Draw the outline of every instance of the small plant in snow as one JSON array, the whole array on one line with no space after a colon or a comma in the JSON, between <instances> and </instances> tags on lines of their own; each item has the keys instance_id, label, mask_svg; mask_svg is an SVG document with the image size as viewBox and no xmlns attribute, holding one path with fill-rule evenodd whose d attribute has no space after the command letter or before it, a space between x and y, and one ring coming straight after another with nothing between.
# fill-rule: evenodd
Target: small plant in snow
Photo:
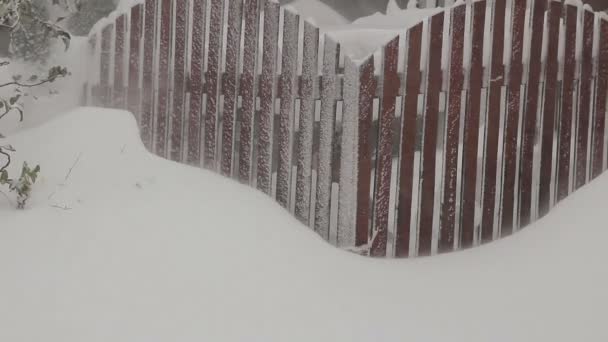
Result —
<instances>
[{"instance_id":1,"label":"small plant in snow","mask_svg":"<svg viewBox=\"0 0 608 342\"><path fill-rule=\"evenodd\" d=\"M30 168L28 164L24 162L19 178L15 179L11 178L7 170L6 169L10 163L10 155L6 152L15 150L10 145L2 147L1 154L5 155L8 159L7 163L2 168L0 172L0 185L4 185L8 186L10 192L15 192L17 196L17 209L24 209L31 195L32 187L36 181L40 172L40 167L38 164L34 169Z\"/></svg>"}]
</instances>

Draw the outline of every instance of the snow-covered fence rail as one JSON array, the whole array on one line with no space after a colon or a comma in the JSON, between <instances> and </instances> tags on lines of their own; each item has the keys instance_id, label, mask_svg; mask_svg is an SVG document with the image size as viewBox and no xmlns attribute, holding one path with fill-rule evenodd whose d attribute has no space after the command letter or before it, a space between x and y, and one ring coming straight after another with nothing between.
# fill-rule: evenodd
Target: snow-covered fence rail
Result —
<instances>
[{"instance_id":1,"label":"snow-covered fence rail","mask_svg":"<svg viewBox=\"0 0 608 342\"><path fill-rule=\"evenodd\" d=\"M87 89L88 103L128 109L136 114L144 143L154 153L173 160L211 169L262 190L333 244L373 256L420 256L467 248L507 236L546 214L555 204L602 173L607 167L606 98L608 91L608 19L575 2L501 0L460 3L409 28L371 56L360 61L344 55L339 43L321 34L319 29L272 1L244 0L145 0L99 24L90 35L92 61L99 65Z\"/></svg>"}]
</instances>

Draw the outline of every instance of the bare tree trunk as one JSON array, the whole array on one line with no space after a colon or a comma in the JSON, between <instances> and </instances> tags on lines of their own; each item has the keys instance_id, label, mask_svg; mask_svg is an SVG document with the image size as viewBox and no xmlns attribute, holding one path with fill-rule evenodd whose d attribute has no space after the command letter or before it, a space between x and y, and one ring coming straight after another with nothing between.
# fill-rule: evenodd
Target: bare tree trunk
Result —
<instances>
[{"instance_id":1,"label":"bare tree trunk","mask_svg":"<svg viewBox=\"0 0 608 342\"><path fill-rule=\"evenodd\" d=\"M0 25L0 58L6 58L10 57L10 50L11 34L11 30L9 27L3 26Z\"/></svg>"}]
</instances>

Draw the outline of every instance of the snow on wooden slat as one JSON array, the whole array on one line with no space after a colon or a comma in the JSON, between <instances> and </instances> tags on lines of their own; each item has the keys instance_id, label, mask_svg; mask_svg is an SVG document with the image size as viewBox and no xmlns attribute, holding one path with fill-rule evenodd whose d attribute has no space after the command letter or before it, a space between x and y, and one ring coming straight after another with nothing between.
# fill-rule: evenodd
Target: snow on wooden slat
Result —
<instances>
[{"instance_id":1,"label":"snow on wooden slat","mask_svg":"<svg viewBox=\"0 0 608 342\"><path fill-rule=\"evenodd\" d=\"M198 166L201 164L202 115L203 101L203 65L205 41L205 27L207 0L198 0L193 3L192 43L190 55L191 60L190 83L190 104L188 118L188 135L187 164Z\"/></svg>"},{"instance_id":2,"label":"snow on wooden slat","mask_svg":"<svg viewBox=\"0 0 608 342\"><path fill-rule=\"evenodd\" d=\"M175 50L173 64L173 109L169 118L170 122L170 149L169 156L172 161L182 161L183 155L183 145L184 125L185 107L186 91L185 87L186 59L186 47L188 40L188 26L189 6L187 0L176 0L175 26L174 45Z\"/></svg>"},{"instance_id":3,"label":"snow on wooden slat","mask_svg":"<svg viewBox=\"0 0 608 342\"><path fill-rule=\"evenodd\" d=\"M313 137L315 114L314 83L317 78L318 68L319 29L310 23L305 21L304 26L304 32L302 74L300 89L300 104L299 127L297 146L297 171L296 184L295 215L302 222L309 226L311 204L312 169Z\"/></svg>"},{"instance_id":4,"label":"snow on wooden slat","mask_svg":"<svg viewBox=\"0 0 608 342\"><path fill-rule=\"evenodd\" d=\"M576 51L578 7L570 4L565 6L565 46L563 88L561 100L561 114L559 130L558 174L557 187L557 201L561 201L570 194L571 149L572 141L572 124L574 109L574 102L573 98L575 93Z\"/></svg>"},{"instance_id":5,"label":"snow on wooden slat","mask_svg":"<svg viewBox=\"0 0 608 342\"><path fill-rule=\"evenodd\" d=\"M561 2L551 1L549 7L547 25L548 36L547 34L548 43L545 72L544 106L542 126L541 147L540 181L539 186L539 216L543 216L547 214L552 205L551 200L553 157L554 130L557 111L556 105L558 69L558 53L560 22L562 7Z\"/></svg>"},{"instance_id":6,"label":"snow on wooden slat","mask_svg":"<svg viewBox=\"0 0 608 342\"><path fill-rule=\"evenodd\" d=\"M603 161L605 152L604 149L604 142L606 115L606 95L608 95L608 21L602 17L599 20L599 48L596 91L595 90L596 97L593 131L592 168L591 173L591 178L595 180L604 170Z\"/></svg>"},{"instance_id":7,"label":"snow on wooden slat","mask_svg":"<svg viewBox=\"0 0 608 342\"><path fill-rule=\"evenodd\" d=\"M444 17L444 13L439 13L430 18L430 30L429 37L430 41L428 63L428 75L426 91L426 100L424 114L423 145L420 180L420 207L418 250L418 255L424 256L431 254L433 231L433 225L435 193L436 154L437 146L439 101L442 83L441 57L442 53Z\"/></svg>"},{"instance_id":8,"label":"snow on wooden slat","mask_svg":"<svg viewBox=\"0 0 608 342\"><path fill-rule=\"evenodd\" d=\"M594 24L595 16L593 12L589 10L584 10L583 15L583 41L581 67L581 75L579 88L578 109L578 124L576 156L575 189L579 188L586 184L588 170L587 155L589 140L590 109L593 78L593 44Z\"/></svg>"},{"instance_id":9,"label":"snow on wooden slat","mask_svg":"<svg viewBox=\"0 0 608 342\"><path fill-rule=\"evenodd\" d=\"M258 123L259 130L257 152L257 188L267 194L271 195L272 157L274 132L273 127L275 108L275 76L277 64L278 36L280 8L278 3L270 1L266 1L264 5L264 33L263 42L262 73L260 83L260 94L261 110Z\"/></svg>"},{"instance_id":10,"label":"snow on wooden slat","mask_svg":"<svg viewBox=\"0 0 608 342\"><path fill-rule=\"evenodd\" d=\"M324 42L322 75L321 82L321 97L318 168L317 173L317 182L315 212L315 231L325 239L329 241L331 199L332 177L334 167L338 167L338 165L332 165L336 115L336 103L338 79L336 74L338 69L340 50L340 45L330 38L326 36ZM351 104L344 103L344 111L350 108ZM358 95L348 93L351 97ZM347 93L345 88L345 98ZM341 179L340 184L344 184Z\"/></svg>"},{"instance_id":11,"label":"snow on wooden slat","mask_svg":"<svg viewBox=\"0 0 608 342\"><path fill-rule=\"evenodd\" d=\"M128 110L133 113L134 113L139 125L141 125L141 98L140 75L142 70L141 57L141 46L143 23L143 5L140 4L133 7L130 12L129 61L128 86Z\"/></svg>"},{"instance_id":12,"label":"snow on wooden slat","mask_svg":"<svg viewBox=\"0 0 608 342\"><path fill-rule=\"evenodd\" d=\"M515 187L517 168L517 152L518 134L520 113L521 91L523 75L523 56L526 2L518 1L514 1L512 9L512 36L510 50L511 55L509 73L509 80L507 92L507 102L505 122L504 145L503 152L504 156L503 163L504 176L503 177L502 200L501 236L509 235L513 232L514 226Z\"/></svg>"},{"instance_id":13,"label":"snow on wooden slat","mask_svg":"<svg viewBox=\"0 0 608 342\"><path fill-rule=\"evenodd\" d=\"M126 15L123 14L116 19L115 24L114 47L114 73L112 89L112 107L117 108L125 108L125 78L126 74L125 55L125 41L126 19Z\"/></svg>"},{"instance_id":14,"label":"snow on wooden slat","mask_svg":"<svg viewBox=\"0 0 608 342\"><path fill-rule=\"evenodd\" d=\"M372 55L369 59L360 65L358 112L358 124L357 143L358 141L357 165L355 168L357 171L357 205L356 203L357 212L355 242L355 247L363 246L368 243L372 213L372 209L370 201L370 188L372 185L371 175L372 171L373 149L372 136L373 105L373 99L376 88L376 81L374 75L374 58Z\"/></svg>"},{"instance_id":15,"label":"snow on wooden slat","mask_svg":"<svg viewBox=\"0 0 608 342\"><path fill-rule=\"evenodd\" d=\"M439 252L447 252L454 249L454 240L456 225L458 161L459 139L461 115L462 93L464 82L463 60L464 56L464 36L467 6L463 4L452 9L451 26L451 37L449 75L449 88L446 124L446 139L444 153L444 168L445 172L443 184L443 200L441 210L439 241L438 248Z\"/></svg>"},{"instance_id":16,"label":"snow on wooden slat","mask_svg":"<svg viewBox=\"0 0 608 342\"><path fill-rule=\"evenodd\" d=\"M421 46L422 40L423 24L421 23L407 30L407 46L406 77L403 98L403 105L400 163L399 168L399 183L398 204L397 223L395 247L395 257L409 257L410 248L410 230L412 214L413 180L414 164L414 160L416 145L416 123L418 108L418 98L420 90L421 80L420 65L421 67Z\"/></svg>"},{"instance_id":17,"label":"snow on wooden slat","mask_svg":"<svg viewBox=\"0 0 608 342\"><path fill-rule=\"evenodd\" d=\"M486 243L493 240L494 222L496 203L495 198L496 198L498 159L498 151L501 109L502 95L502 87L504 84L504 67L503 62L505 30L506 1L497 1L493 7L492 44L490 68L489 97L487 116L485 126L485 159L483 183L482 208L481 242Z\"/></svg>"},{"instance_id":18,"label":"snow on wooden slat","mask_svg":"<svg viewBox=\"0 0 608 342\"><path fill-rule=\"evenodd\" d=\"M162 157L166 157L167 153L167 130L169 106L169 74L171 50L171 46L172 4L172 0L162 0L161 5L160 28L159 53L158 90L157 108L155 118L155 153Z\"/></svg>"},{"instance_id":19,"label":"snow on wooden slat","mask_svg":"<svg viewBox=\"0 0 608 342\"><path fill-rule=\"evenodd\" d=\"M292 166L292 157L294 133L294 111L296 91L298 52L299 22L299 15L295 14L288 10L284 10L284 16L282 54L282 62L280 86L280 116L279 121L278 144L279 156L278 160L277 183L276 198L278 203L285 208L289 208Z\"/></svg>"},{"instance_id":20,"label":"snow on wooden slat","mask_svg":"<svg viewBox=\"0 0 608 342\"><path fill-rule=\"evenodd\" d=\"M385 257L387 251L388 223L389 219L391 184L392 158L393 142L393 124L395 117L396 98L399 92L400 81L397 72L398 68L399 50L399 44L400 38L398 36L383 47L382 76L383 83L382 89L381 107L379 121L378 148L375 195L374 206L375 219L373 235L371 246L370 255L376 257Z\"/></svg>"},{"instance_id":21,"label":"snow on wooden slat","mask_svg":"<svg viewBox=\"0 0 608 342\"><path fill-rule=\"evenodd\" d=\"M535 137L537 121L539 86L541 71L541 50L543 34L544 20L544 16L546 4L546 0L534 0L532 18L530 59L529 66L524 118L523 119L523 125L521 155L520 186L519 193L520 216L519 221L521 227L525 227L530 223L532 216L532 196L533 170Z\"/></svg>"},{"instance_id":22,"label":"snow on wooden slat","mask_svg":"<svg viewBox=\"0 0 608 342\"><path fill-rule=\"evenodd\" d=\"M217 168L217 158L216 154L217 146L217 126L219 107L220 76L221 68L220 64L222 59L221 52L224 10L224 0L211 1L210 10L210 17L208 55L205 90L207 95L207 103L205 119L204 123L205 127L204 148L204 166L212 170Z\"/></svg>"},{"instance_id":23,"label":"snow on wooden slat","mask_svg":"<svg viewBox=\"0 0 608 342\"><path fill-rule=\"evenodd\" d=\"M100 71L100 79L98 93L99 103L103 106L110 107L110 72L112 53L112 33L114 28L114 24L109 24L102 30L101 39Z\"/></svg>"},{"instance_id":24,"label":"snow on wooden slat","mask_svg":"<svg viewBox=\"0 0 608 342\"><path fill-rule=\"evenodd\" d=\"M245 0L244 9L244 20L245 24L244 33L243 72L241 77L240 90L242 98L241 121L239 155L239 180L247 185L251 182L253 137L253 127L256 98L256 83L255 85L259 27L259 11L258 0Z\"/></svg>"},{"instance_id":25,"label":"snow on wooden slat","mask_svg":"<svg viewBox=\"0 0 608 342\"><path fill-rule=\"evenodd\" d=\"M237 96L238 86L237 81L240 50L242 19L242 12L243 0L230 0L228 12L228 26L226 48L226 68L225 77L223 81L224 86L223 90L224 98L224 103L222 125L222 149L221 172L224 176L231 177L232 173L234 145L234 131L237 102Z\"/></svg>"},{"instance_id":26,"label":"snow on wooden slat","mask_svg":"<svg viewBox=\"0 0 608 342\"><path fill-rule=\"evenodd\" d=\"M460 235L460 248L468 248L472 247L474 243L477 177L478 147L479 139L478 132L480 121L481 97L483 69L484 31L485 21L486 1L473 2L472 25L472 48L470 66L470 76L467 109L465 113L463 145L462 204L462 213Z\"/></svg>"},{"instance_id":27,"label":"snow on wooden slat","mask_svg":"<svg viewBox=\"0 0 608 342\"><path fill-rule=\"evenodd\" d=\"M145 2L144 14L145 14L143 46L143 64L142 87L142 113L140 127L142 140L147 149L151 151L153 143L153 137L154 91L154 64L155 42L155 37L157 18L157 0L149 0Z\"/></svg>"}]
</instances>

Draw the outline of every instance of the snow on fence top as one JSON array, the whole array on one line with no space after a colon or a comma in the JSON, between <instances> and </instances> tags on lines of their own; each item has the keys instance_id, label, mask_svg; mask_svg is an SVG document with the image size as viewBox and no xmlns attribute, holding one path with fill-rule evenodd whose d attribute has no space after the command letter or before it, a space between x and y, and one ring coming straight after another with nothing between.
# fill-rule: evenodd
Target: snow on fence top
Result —
<instances>
[{"instance_id":1,"label":"snow on fence top","mask_svg":"<svg viewBox=\"0 0 608 342\"><path fill-rule=\"evenodd\" d=\"M608 19L577 3L541 0L460 2L417 23L405 23L402 31L386 37L381 48L370 54L350 56L339 41L275 2L258 0L148 0L134 3L100 23L90 34L92 61L99 65L86 91L89 104L127 108L137 116L145 146L160 156L214 170L264 191L327 240L345 249L378 257L422 256L467 248L507 236L547 214L555 204L606 170L608 137L605 133L606 97L608 90ZM365 38L356 28L349 34Z\"/></svg>"}]
</instances>

